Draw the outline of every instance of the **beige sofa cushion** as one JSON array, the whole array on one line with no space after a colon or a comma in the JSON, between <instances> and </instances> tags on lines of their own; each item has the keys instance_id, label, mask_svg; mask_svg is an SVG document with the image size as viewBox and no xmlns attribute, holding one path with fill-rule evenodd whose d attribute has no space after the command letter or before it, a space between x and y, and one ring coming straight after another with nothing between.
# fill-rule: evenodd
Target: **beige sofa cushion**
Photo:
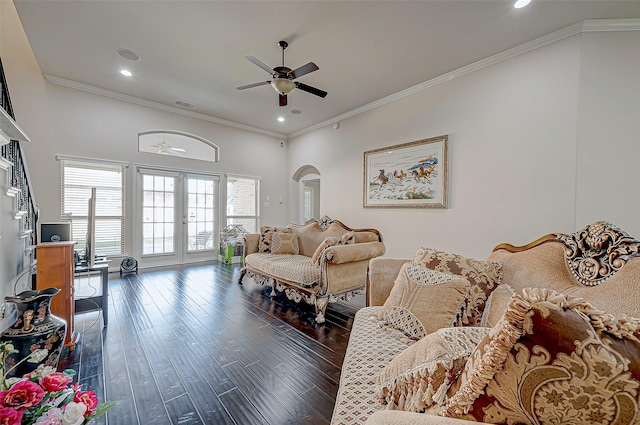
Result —
<instances>
[{"instance_id":1,"label":"beige sofa cushion","mask_svg":"<svg viewBox=\"0 0 640 425\"><path fill-rule=\"evenodd\" d=\"M271 252L271 246L272 242L273 234L277 232L290 232L290 230L286 228L281 228L270 226L261 226L260 231L260 237L258 245L258 252L267 253Z\"/></svg>"},{"instance_id":2,"label":"beige sofa cushion","mask_svg":"<svg viewBox=\"0 0 640 425\"><path fill-rule=\"evenodd\" d=\"M346 245L355 244L355 236L353 232L347 232L339 238L337 237L325 237L324 241L317 247L312 257L312 264L316 265L316 266L320 265L320 258L323 251L327 248L331 246L340 245Z\"/></svg>"},{"instance_id":3,"label":"beige sofa cushion","mask_svg":"<svg viewBox=\"0 0 640 425\"><path fill-rule=\"evenodd\" d=\"M326 237L335 237L340 238L345 234L352 231L344 228L337 222L333 222L323 231L320 225L316 220L303 226L299 226L291 225L288 227L291 231L299 236L300 248L300 254L305 256L312 257L319 245L323 242ZM355 239L355 243L372 242L380 241L378 235L373 232L363 231L354 231Z\"/></svg>"},{"instance_id":4,"label":"beige sofa cushion","mask_svg":"<svg viewBox=\"0 0 640 425\"><path fill-rule=\"evenodd\" d=\"M479 326L486 301L491 293L502 281L502 266L499 262L479 260L426 247L422 247L415 254L413 262L438 271L462 276L470 282L470 290L465 309L457 319L456 326Z\"/></svg>"},{"instance_id":5,"label":"beige sofa cushion","mask_svg":"<svg viewBox=\"0 0 640 425\"><path fill-rule=\"evenodd\" d=\"M389 296L380 310L379 319L382 325L391 327L401 332L408 338L417 340L441 328L451 327L469 291L469 281L459 276L435 271L412 262L408 262L402 266Z\"/></svg>"},{"instance_id":6,"label":"beige sofa cushion","mask_svg":"<svg viewBox=\"0 0 640 425\"><path fill-rule=\"evenodd\" d=\"M388 409L421 412L434 404L443 405L447 400L447 392L450 386L464 367L467 358L479 343L489 332L489 328L469 327L439 329L418 341L405 350L385 367L380 373L377 379L377 390L380 397Z\"/></svg>"},{"instance_id":7,"label":"beige sofa cushion","mask_svg":"<svg viewBox=\"0 0 640 425\"><path fill-rule=\"evenodd\" d=\"M399 354L407 348L407 344L394 337L388 332L379 328L377 319L380 307L366 307L356 311L341 371L339 388L336 397L331 425L348 425L363 424L371 414L384 408L381 404L376 389L376 380L378 375L385 366Z\"/></svg>"},{"instance_id":8,"label":"beige sofa cushion","mask_svg":"<svg viewBox=\"0 0 640 425\"><path fill-rule=\"evenodd\" d=\"M505 284L501 284L493 291L487 300L481 321L480 326L490 328L496 325L499 320L507 309L511 298L515 291L510 285Z\"/></svg>"},{"instance_id":9,"label":"beige sofa cushion","mask_svg":"<svg viewBox=\"0 0 640 425\"><path fill-rule=\"evenodd\" d=\"M292 254L294 255L299 253L299 249L298 236L292 233L274 232L272 237L271 252L273 254Z\"/></svg>"},{"instance_id":10,"label":"beige sofa cushion","mask_svg":"<svg viewBox=\"0 0 640 425\"><path fill-rule=\"evenodd\" d=\"M625 424L638 423L640 379L640 365L637 360L640 356L640 319L625 317L617 319L594 308L587 302L549 289L525 288L522 295L513 294L508 308L498 323L470 356L461 378L460 388L450 399L443 416L488 422L514 424L518 423Z\"/></svg>"},{"instance_id":11,"label":"beige sofa cushion","mask_svg":"<svg viewBox=\"0 0 640 425\"><path fill-rule=\"evenodd\" d=\"M305 288L314 288L318 286L321 275L320 268L313 266L309 257L298 255L288 255L265 253L255 253L245 257L245 263L248 269L256 270L260 274L278 278L286 281L293 282Z\"/></svg>"}]
</instances>

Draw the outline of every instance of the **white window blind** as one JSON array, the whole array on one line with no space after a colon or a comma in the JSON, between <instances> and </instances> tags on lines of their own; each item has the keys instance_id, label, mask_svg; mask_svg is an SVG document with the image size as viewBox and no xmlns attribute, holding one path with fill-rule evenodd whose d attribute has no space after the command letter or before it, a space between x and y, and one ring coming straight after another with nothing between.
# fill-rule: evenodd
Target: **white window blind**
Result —
<instances>
[{"instance_id":1,"label":"white window blind","mask_svg":"<svg viewBox=\"0 0 640 425\"><path fill-rule=\"evenodd\" d=\"M227 198L226 213L227 225L240 224L250 233L256 233L259 229L260 220L259 211L259 188L260 180L255 177L248 177L227 175Z\"/></svg>"},{"instance_id":2,"label":"white window blind","mask_svg":"<svg viewBox=\"0 0 640 425\"><path fill-rule=\"evenodd\" d=\"M91 188L96 187L95 243L95 255L103 256L124 254L124 208L125 192L124 187L125 169L124 165L99 162L61 159L62 193L62 217L72 220L72 238L78 242L78 249L86 245L88 202L91 195Z\"/></svg>"}]
</instances>

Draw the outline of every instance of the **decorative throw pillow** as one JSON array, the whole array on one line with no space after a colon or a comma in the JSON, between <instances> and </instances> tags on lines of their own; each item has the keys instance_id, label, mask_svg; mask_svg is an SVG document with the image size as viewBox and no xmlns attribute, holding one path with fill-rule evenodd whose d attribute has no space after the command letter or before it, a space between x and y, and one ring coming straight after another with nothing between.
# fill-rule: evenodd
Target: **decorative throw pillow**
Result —
<instances>
[{"instance_id":1,"label":"decorative throw pillow","mask_svg":"<svg viewBox=\"0 0 640 425\"><path fill-rule=\"evenodd\" d=\"M341 245L355 244L355 236L353 232L347 232L339 238L337 237L326 237L322 243L317 247L312 257L312 264L318 266L320 265L320 258L324 250L330 246Z\"/></svg>"},{"instance_id":2,"label":"decorative throw pillow","mask_svg":"<svg viewBox=\"0 0 640 425\"><path fill-rule=\"evenodd\" d=\"M389 296L379 311L379 318L381 326L388 326L403 333L408 338L417 340L438 329L452 326L456 315L462 306L469 289L469 281L461 277L429 269L409 261L402 266Z\"/></svg>"},{"instance_id":3,"label":"decorative throw pillow","mask_svg":"<svg viewBox=\"0 0 640 425\"><path fill-rule=\"evenodd\" d=\"M481 321L479 326L492 328L497 323L507 309L511 298L515 291L510 285L504 284L500 284L490 295L486 302Z\"/></svg>"},{"instance_id":4,"label":"decorative throw pillow","mask_svg":"<svg viewBox=\"0 0 640 425\"><path fill-rule=\"evenodd\" d=\"M456 326L479 326L486 301L490 294L502 280L502 264L497 262L483 261L426 247L422 247L416 252L413 262L441 272L462 276L470 282L469 296L465 307L456 319Z\"/></svg>"},{"instance_id":5,"label":"decorative throw pillow","mask_svg":"<svg viewBox=\"0 0 640 425\"><path fill-rule=\"evenodd\" d=\"M270 226L261 226L260 231L260 237L259 241L258 252L263 253L267 253L271 252L271 246L273 234L276 232L289 233L292 231L287 228L281 228Z\"/></svg>"},{"instance_id":6,"label":"decorative throw pillow","mask_svg":"<svg viewBox=\"0 0 640 425\"><path fill-rule=\"evenodd\" d=\"M298 236L292 233L274 232L272 236L271 251L272 254L299 254L299 249Z\"/></svg>"},{"instance_id":7,"label":"decorative throw pillow","mask_svg":"<svg viewBox=\"0 0 640 425\"><path fill-rule=\"evenodd\" d=\"M512 297L507 310L498 323L472 353L460 378L461 385L456 393L452 396L441 414L445 416L495 423L514 424L522 423L541 424L560 423L583 424L635 424L639 421L640 365L637 360L640 355L640 319L628 317L617 319L594 308L582 299L541 288L526 288L521 295L516 293Z\"/></svg>"},{"instance_id":8,"label":"decorative throw pillow","mask_svg":"<svg viewBox=\"0 0 640 425\"><path fill-rule=\"evenodd\" d=\"M447 401L447 391L464 367L468 357L477 345L489 332L489 328L469 327L440 329L428 335L409 347L388 364L380 373L377 379L377 391L383 404L386 404L388 409L421 412L435 404L442 405Z\"/></svg>"}]
</instances>

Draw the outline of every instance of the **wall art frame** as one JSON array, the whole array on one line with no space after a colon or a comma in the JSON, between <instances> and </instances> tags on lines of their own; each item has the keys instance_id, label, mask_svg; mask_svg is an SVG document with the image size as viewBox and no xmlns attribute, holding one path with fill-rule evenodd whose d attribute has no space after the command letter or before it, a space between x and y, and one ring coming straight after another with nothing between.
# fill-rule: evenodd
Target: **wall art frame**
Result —
<instances>
[{"instance_id":1,"label":"wall art frame","mask_svg":"<svg viewBox=\"0 0 640 425\"><path fill-rule=\"evenodd\" d=\"M368 208L447 208L448 200L448 135L435 137L364 152L364 176L363 207Z\"/></svg>"}]
</instances>

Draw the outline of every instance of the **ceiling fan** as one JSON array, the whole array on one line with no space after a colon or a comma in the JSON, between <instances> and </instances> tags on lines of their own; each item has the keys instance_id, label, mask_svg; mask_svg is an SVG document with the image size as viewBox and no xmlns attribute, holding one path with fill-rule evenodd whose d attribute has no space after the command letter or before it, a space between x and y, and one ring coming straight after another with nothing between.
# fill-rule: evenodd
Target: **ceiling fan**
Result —
<instances>
[{"instance_id":1,"label":"ceiling fan","mask_svg":"<svg viewBox=\"0 0 640 425\"><path fill-rule=\"evenodd\" d=\"M157 154L183 156L183 153L187 152L184 148L174 147L173 147L163 140L163 141L155 145L150 145L153 147L157 147L158 149Z\"/></svg>"},{"instance_id":2,"label":"ceiling fan","mask_svg":"<svg viewBox=\"0 0 640 425\"><path fill-rule=\"evenodd\" d=\"M287 95L295 88L299 89L323 98L327 96L327 92L294 80L299 77L320 69L315 63L310 62L296 69L292 70L284 65L284 52L288 45L287 41L279 41L279 45L282 51L282 66L271 68L253 56L245 56L245 58L273 76L271 80L240 86L235 89L242 90L259 86L269 84L279 93L279 106L287 106Z\"/></svg>"}]
</instances>

